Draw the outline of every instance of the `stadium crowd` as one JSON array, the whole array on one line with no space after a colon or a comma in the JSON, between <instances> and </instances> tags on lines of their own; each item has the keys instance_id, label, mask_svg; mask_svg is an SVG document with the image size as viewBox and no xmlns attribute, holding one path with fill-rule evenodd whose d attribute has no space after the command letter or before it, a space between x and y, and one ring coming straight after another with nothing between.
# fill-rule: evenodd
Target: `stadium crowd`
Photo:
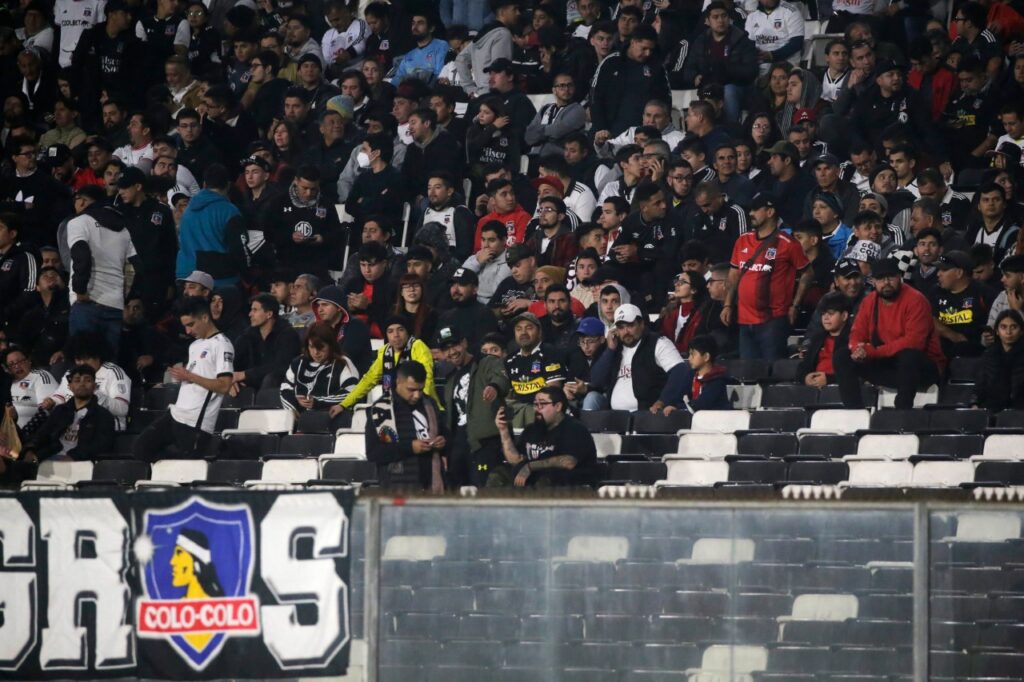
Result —
<instances>
[{"instance_id":1,"label":"stadium crowd","mask_svg":"<svg viewBox=\"0 0 1024 682\"><path fill-rule=\"evenodd\" d=\"M1024 186L1024 5L1017 0L974 0L933 7L926 2L731 0L466 0L371 2L336 0L21 0L0 12L3 167L0 191L0 313L7 412L23 444L21 460L0 459L9 479L44 457L96 458L129 426L133 395L160 382L181 383L177 399L137 438L135 456L149 460L209 451L223 399L251 389L258 405L327 412L334 428L346 427L367 399L366 450L384 485L412 484L435 491L462 485L530 486L586 484L595 456L594 442L575 415L587 410L672 411L731 408L723 359L799 359L798 380L815 388L837 383L845 406L862 407L861 380L895 388L897 407L911 407L916 390L942 382L953 358L979 357L973 404L990 409L1024 408ZM805 39L805 21L819 22L825 38ZM683 113L672 107L678 90L693 91Z\"/></svg>"}]
</instances>

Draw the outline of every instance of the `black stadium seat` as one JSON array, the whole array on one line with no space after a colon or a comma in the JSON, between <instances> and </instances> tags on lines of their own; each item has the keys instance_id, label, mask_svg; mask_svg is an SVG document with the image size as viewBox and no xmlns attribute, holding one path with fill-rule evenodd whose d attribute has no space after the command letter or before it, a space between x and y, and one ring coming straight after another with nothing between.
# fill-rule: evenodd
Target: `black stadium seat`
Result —
<instances>
[{"instance_id":1,"label":"black stadium seat","mask_svg":"<svg viewBox=\"0 0 1024 682\"><path fill-rule=\"evenodd\" d=\"M801 361L795 358L784 358L773 362L771 370L771 380L781 382L796 383L803 379L797 376L797 370Z\"/></svg>"},{"instance_id":2,"label":"black stadium seat","mask_svg":"<svg viewBox=\"0 0 1024 682\"><path fill-rule=\"evenodd\" d=\"M763 387L761 405L766 408L790 408L817 405L819 397L819 389L801 384L776 384Z\"/></svg>"},{"instance_id":3,"label":"black stadium seat","mask_svg":"<svg viewBox=\"0 0 1024 682\"><path fill-rule=\"evenodd\" d=\"M946 384L940 387L938 404L945 406L956 406L969 407L974 399L974 384Z\"/></svg>"},{"instance_id":4,"label":"black stadium seat","mask_svg":"<svg viewBox=\"0 0 1024 682\"><path fill-rule=\"evenodd\" d=\"M974 383L977 377L981 361L981 358L961 357L955 357L950 362L948 369L948 376L950 382L957 383Z\"/></svg>"},{"instance_id":5,"label":"black stadium seat","mask_svg":"<svg viewBox=\"0 0 1024 682\"><path fill-rule=\"evenodd\" d=\"M936 409L928 411L930 421L929 425L932 430L958 431L965 433L981 433L987 428L990 417L990 413L986 410L976 409Z\"/></svg>"},{"instance_id":6,"label":"black stadium seat","mask_svg":"<svg viewBox=\"0 0 1024 682\"><path fill-rule=\"evenodd\" d=\"M808 413L802 409L763 409L751 412L749 428L752 431L771 431L794 432L808 426Z\"/></svg>"},{"instance_id":7,"label":"black stadium seat","mask_svg":"<svg viewBox=\"0 0 1024 682\"><path fill-rule=\"evenodd\" d=\"M852 435L814 434L807 434L800 439L799 454L823 455L834 458L838 458L857 453L857 437Z\"/></svg>"},{"instance_id":8,"label":"black stadium seat","mask_svg":"<svg viewBox=\"0 0 1024 682\"><path fill-rule=\"evenodd\" d=\"M737 451L741 455L759 455L777 457L783 457L794 454L798 451L798 443L796 435L791 433L748 433L739 437Z\"/></svg>"},{"instance_id":9,"label":"black stadium seat","mask_svg":"<svg viewBox=\"0 0 1024 682\"><path fill-rule=\"evenodd\" d=\"M244 459L249 458L254 459L270 455L276 455L279 451L280 436L276 434L237 433L224 438L222 448L223 456L234 459Z\"/></svg>"},{"instance_id":10,"label":"black stadium seat","mask_svg":"<svg viewBox=\"0 0 1024 682\"><path fill-rule=\"evenodd\" d=\"M993 483L1007 485L1020 486L1024 485L1024 462L999 461L983 462L978 462L975 472L975 482Z\"/></svg>"},{"instance_id":11,"label":"black stadium seat","mask_svg":"<svg viewBox=\"0 0 1024 682\"><path fill-rule=\"evenodd\" d=\"M327 411L320 410L307 410L298 414L295 427L296 433L314 434L327 433L331 433L330 422L330 417Z\"/></svg>"},{"instance_id":12,"label":"black stadium seat","mask_svg":"<svg viewBox=\"0 0 1024 682\"><path fill-rule=\"evenodd\" d=\"M219 433L227 429L232 429L237 428L240 412L236 409L226 409L222 408L219 412L215 428L215 431Z\"/></svg>"},{"instance_id":13,"label":"black stadium seat","mask_svg":"<svg viewBox=\"0 0 1024 682\"><path fill-rule=\"evenodd\" d=\"M922 454L947 455L953 456L961 459L981 454L984 443L984 436L972 434L934 434L922 436L919 445L918 452Z\"/></svg>"},{"instance_id":14,"label":"black stadium seat","mask_svg":"<svg viewBox=\"0 0 1024 682\"><path fill-rule=\"evenodd\" d=\"M596 410L594 411L584 411L580 412L580 418L584 425L593 433L612 433L623 434L628 433L631 413L624 410Z\"/></svg>"},{"instance_id":15,"label":"black stadium seat","mask_svg":"<svg viewBox=\"0 0 1024 682\"><path fill-rule=\"evenodd\" d=\"M847 463L840 461L795 461L790 463L788 473L788 481L795 483L810 483L828 485L834 485L849 478L849 469Z\"/></svg>"},{"instance_id":16,"label":"black stadium seat","mask_svg":"<svg viewBox=\"0 0 1024 682\"><path fill-rule=\"evenodd\" d=\"M239 485L249 480L259 480L262 472L262 462L256 459L245 460L235 459L217 459L210 462L207 473L207 482L216 483Z\"/></svg>"},{"instance_id":17,"label":"black stadium seat","mask_svg":"<svg viewBox=\"0 0 1024 682\"><path fill-rule=\"evenodd\" d=\"M629 482L640 484L650 485L659 480L664 480L667 476L667 467L662 461L617 461L608 463L608 469L606 475L606 481Z\"/></svg>"},{"instance_id":18,"label":"black stadium seat","mask_svg":"<svg viewBox=\"0 0 1024 682\"><path fill-rule=\"evenodd\" d=\"M929 427L929 415L925 410L917 409L881 409L872 413L870 421L871 431L915 433Z\"/></svg>"},{"instance_id":19,"label":"black stadium seat","mask_svg":"<svg viewBox=\"0 0 1024 682\"><path fill-rule=\"evenodd\" d=\"M376 480L378 476L376 464L368 461L353 459L327 459L323 461L322 472L322 478L328 480L340 480L354 482L362 482Z\"/></svg>"},{"instance_id":20,"label":"black stadium seat","mask_svg":"<svg viewBox=\"0 0 1024 682\"><path fill-rule=\"evenodd\" d=\"M92 481L97 482L112 482L123 486L132 485L138 481L148 479L150 474L150 467L148 463L132 459L101 459L95 463L93 470Z\"/></svg>"},{"instance_id":21,"label":"black stadium seat","mask_svg":"<svg viewBox=\"0 0 1024 682\"><path fill-rule=\"evenodd\" d=\"M637 434L675 434L680 430L690 428L692 416L687 410L678 410L667 416L653 414L645 410L640 410L633 415L632 431Z\"/></svg>"},{"instance_id":22,"label":"black stadium seat","mask_svg":"<svg viewBox=\"0 0 1024 682\"><path fill-rule=\"evenodd\" d=\"M1019 428L1024 429L1024 410L1004 410L996 414L995 419L995 426L1002 428Z\"/></svg>"},{"instance_id":23,"label":"black stadium seat","mask_svg":"<svg viewBox=\"0 0 1024 682\"><path fill-rule=\"evenodd\" d=\"M818 404L822 406L837 408L843 407L838 385L830 384L821 389ZM863 384L861 389L863 404L867 407L871 407L877 405L878 399L878 389L872 385Z\"/></svg>"},{"instance_id":24,"label":"black stadium seat","mask_svg":"<svg viewBox=\"0 0 1024 682\"><path fill-rule=\"evenodd\" d=\"M278 449L279 453L292 454L301 454L313 456L333 452L334 444L334 437L326 434L295 434L282 436Z\"/></svg>"},{"instance_id":25,"label":"black stadium seat","mask_svg":"<svg viewBox=\"0 0 1024 682\"><path fill-rule=\"evenodd\" d=\"M767 380L770 375L770 365L767 361L750 359L727 359L722 361L728 375L732 377L736 382L746 384L758 383Z\"/></svg>"},{"instance_id":26,"label":"black stadium seat","mask_svg":"<svg viewBox=\"0 0 1024 682\"><path fill-rule=\"evenodd\" d=\"M736 460L729 463L729 482L743 482L767 484L773 484L786 481L787 464L780 460Z\"/></svg>"}]
</instances>

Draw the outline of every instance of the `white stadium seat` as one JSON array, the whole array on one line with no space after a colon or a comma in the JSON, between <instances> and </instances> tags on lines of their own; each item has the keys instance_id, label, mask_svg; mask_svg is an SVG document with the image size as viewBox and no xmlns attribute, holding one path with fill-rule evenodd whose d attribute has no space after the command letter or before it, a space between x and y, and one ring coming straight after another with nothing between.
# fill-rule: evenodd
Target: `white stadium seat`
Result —
<instances>
[{"instance_id":1,"label":"white stadium seat","mask_svg":"<svg viewBox=\"0 0 1024 682\"><path fill-rule=\"evenodd\" d=\"M295 413L287 409L249 409L242 412L239 416L238 427L233 429L225 429L222 435L228 436L234 434L257 433L262 434L283 433L292 434L294 427Z\"/></svg>"},{"instance_id":2,"label":"white stadium seat","mask_svg":"<svg viewBox=\"0 0 1024 682\"><path fill-rule=\"evenodd\" d=\"M732 433L739 430L745 430L749 427L750 415L746 410L702 410L694 413L691 423L691 431L698 432L709 432Z\"/></svg>"},{"instance_id":3,"label":"white stadium seat","mask_svg":"<svg viewBox=\"0 0 1024 682\"><path fill-rule=\"evenodd\" d=\"M667 478L663 481L658 481L655 485L706 486L712 486L716 483L728 480L729 465L724 459L712 461L697 459L667 459L665 462L667 470Z\"/></svg>"},{"instance_id":4,"label":"white stadium seat","mask_svg":"<svg viewBox=\"0 0 1024 682\"><path fill-rule=\"evenodd\" d=\"M384 553L382 559L386 561L429 561L446 555L447 541L444 536L412 535L400 535L389 538L385 544Z\"/></svg>"},{"instance_id":5,"label":"white stadium seat","mask_svg":"<svg viewBox=\"0 0 1024 682\"><path fill-rule=\"evenodd\" d=\"M915 464L911 484L916 487L957 487L962 483L972 482L974 478L974 463L965 460L961 461L922 461Z\"/></svg>"},{"instance_id":6,"label":"white stadium seat","mask_svg":"<svg viewBox=\"0 0 1024 682\"><path fill-rule=\"evenodd\" d=\"M720 564L729 565L753 561L755 552L755 543L752 538L700 538L693 545L690 559L678 559L676 563L680 565L715 565Z\"/></svg>"},{"instance_id":7,"label":"white stadium seat","mask_svg":"<svg viewBox=\"0 0 1024 682\"><path fill-rule=\"evenodd\" d=\"M918 436L911 434L866 434L858 440L857 458L883 459L906 459L918 453L919 443Z\"/></svg>"},{"instance_id":8,"label":"white stadium seat","mask_svg":"<svg viewBox=\"0 0 1024 682\"><path fill-rule=\"evenodd\" d=\"M737 438L734 434L714 433L701 433L689 432L680 436L677 454L689 457L698 457L710 459L718 459L737 452Z\"/></svg>"},{"instance_id":9,"label":"white stadium seat","mask_svg":"<svg viewBox=\"0 0 1024 682\"><path fill-rule=\"evenodd\" d=\"M260 483L281 484L304 484L308 481L319 479L319 462L315 459L270 459L264 462ZM251 482L246 482L248 486Z\"/></svg>"},{"instance_id":10,"label":"white stadium seat","mask_svg":"<svg viewBox=\"0 0 1024 682\"><path fill-rule=\"evenodd\" d=\"M850 487L898 487L910 484L913 473L913 464L906 460L893 461L889 460L860 460L849 462L849 480L844 484Z\"/></svg>"},{"instance_id":11,"label":"white stadium seat","mask_svg":"<svg viewBox=\"0 0 1024 682\"><path fill-rule=\"evenodd\" d=\"M629 540L626 536L577 535L570 539L567 546L566 555L562 557L555 557L551 560L556 563L573 561L586 562L607 562L612 563L627 558L629 550Z\"/></svg>"},{"instance_id":12,"label":"white stadium seat","mask_svg":"<svg viewBox=\"0 0 1024 682\"><path fill-rule=\"evenodd\" d=\"M812 412L809 429L800 430L803 432L828 432L846 434L854 433L858 430L867 430L870 425L870 412L865 409L823 409Z\"/></svg>"}]
</instances>

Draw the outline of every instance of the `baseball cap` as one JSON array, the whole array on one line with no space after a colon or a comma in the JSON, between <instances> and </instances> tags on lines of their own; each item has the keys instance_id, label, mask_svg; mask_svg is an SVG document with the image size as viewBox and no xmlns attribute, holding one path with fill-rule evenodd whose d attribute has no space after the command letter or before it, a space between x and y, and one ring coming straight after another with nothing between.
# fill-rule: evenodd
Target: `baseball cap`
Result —
<instances>
[{"instance_id":1,"label":"baseball cap","mask_svg":"<svg viewBox=\"0 0 1024 682\"><path fill-rule=\"evenodd\" d=\"M1024 254L1006 257L1000 264L999 269L1003 272L1024 273Z\"/></svg>"},{"instance_id":2,"label":"baseball cap","mask_svg":"<svg viewBox=\"0 0 1024 682\"><path fill-rule=\"evenodd\" d=\"M318 67L322 69L322 61L319 57L314 54L310 52L303 55L298 59L297 65L300 67L304 64L308 62L314 62Z\"/></svg>"},{"instance_id":3,"label":"baseball cap","mask_svg":"<svg viewBox=\"0 0 1024 682\"><path fill-rule=\"evenodd\" d=\"M601 321L593 317L588 317L580 320L577 326L576 333L585 336L603 336L605 332L605 326Z\"/></svg>"},{"instance_id":4,"label":"baseball cap","mask_svg":"<svg viewBox=\"0 0 1024 682\"><path fill-rule=\"evenodd\" d=\"M770 155L779 155L788 156L794 160L799 160L799 152L796 147L792 143L785 141L779 141L765 150Z\"/></svg>"},{"instance_id":5,"label":"baseball cap","mask_svg":"<svg viewBox=\"0 0 1024 682\"><path fill-rule=\"evenodd\" d=\"M443 348L447 346L454 345L462 341L464 337L456 328L450 327L444 327L439 330L435 339L435 346L439 348Z\"/></svg>"},{"instance_id":6,"label":"baseball cap","mask_svg":"<svg viewBox=\"0 0 1024 682\"><path fill-rule=\"evenodd\" d=\"M490 62L492 63L482 70L486 73L497 72L514 73L513 62L507 58L502 57Z\"/></svg>"},{"instance_id":7,"label":"baseball cap","mask_svg":"<svg viewBox=\"0 0 1024 682\"><path fill-rule=\"evenodd\" d=\"M72 158L71 150L65 144L57 144L47 147L45 156L48 162L56 166L62 165Z\"/></svg>"},{"instance_id":8,"label":"baseball cap","mask_svg":"<svg viewBox=\"0 0 1024 682\"><path fill-rule=\"evenodd\" d=\"M466 285L479 285L479 278L476 272L467 268L459 268L454 273L451 279L451 282Z\"/></svg>"},{"instance_id":9,"label":"baseball cap","mask_svg":"<svg viewBox=\"0 0 1024 682\"><path fill-rule=\"evenodd\" d=\"M834 264L832 272L834 276L849 277L861 274L860 268L856 260L848 258L842 258Z\"/></svg>"},{"instance_id":10,"label":"baseball cap","mask_svg":"<svg viewBox=\"0 0 1024 682\"><path fill-rule=\"evenodd\" d=\"M539 329L542 327L538 318L535 314L529 312L525 312L516 316L512 321L513 327L521 321L527 321L534 325Z\"/></svg>"},{"instance_id":11,"label":"baseball cap","mask_svg":"<svg viewBox=\"0 0 1024 682\"><path fill-rule=\"evenodd\" d=\"M554 188L560 195L564 194L565 189L563 184L556 176L541 176L531 181L531 183L535 189L539 189L543 185L548 185Z\"/></svg>"},{"instance_id":12,"label":"baseball cap","mask_svg":"<svg viewBox=\"0 0 1024 682\"><path fill-rule=\"evenodd\" d=\"M872 73L872 78L876 78L890 71L901 71L900 67L892 60L887 59L883 60L880 60L876 65Z\"/></svg>"},{"instance_id":13,"label":"baseball cap","mask_svg":"<svg viewBox=\"0 0 1024 682\"><path fill-rule=\"evenodd\" d=\"M775 201L775 197L769 193L765 192L760 192L754 196L750 203L750 210L756 210L769 207L774 208L776 207Z\"/></svg>"},{"instance_id":14,"label":"baseball cap","mask_svg":"<svg viewBox=\"0 0 1024 682\"><path fill-rule=\"evenodd\" d=\"M642 319L643 315L640 309L635 304L622 304L616 310L614 316L614 323L630 323L634 322L638 319Z\"/></svg>"},{"instance_id":15,"label":"baseball cap","mask_svg":"<svg viewBox=\"0 0 1024 682\"><path fill-rule=\"evenodd\" d=\"M962 251L952 250L943 254L936 263L936 267L941 270L946 270L958 268L962 269L967 273L973 272L973 262L969 255Z\"/></svg>"},{"instance_id":16,"label":"baseball cap","mask_svg":"<svg viewBox=\"0 0 1024 682\"><path fill-rule=\"evenodd\" d=\"M146 180L146 176L141 170L136 167L127 167L121 174L117 181L117 187L122 189L131 187L137 184L144 184Z\"/></svg>"},{"instance_id":17,"label":"baseball cap","mask_svg":"<svg viewBox=\"0 0 1024 682\"><path fill-rule=\"evenodd\" d=\"M197 270L192 272L187 276L176 281L179 283L195 283L200 285L207 289L212 291L215 287L214 279L207 273Z\"/></svg>"},{"instance_id":18,"label":"baseball cap","mask_svg":"<svg viewBox=\"0 0 1024 682\"><path fill-rule=\"evenodd\" d=\"M420 261L433 262L434 260L433 253L425 245L417 244L409 248L406 257L406 261Z\"/></svg>"},{"instance_id":19,"label":"baseball cap","mask_svg":"<svg viewBox=\"0 0 1024 682\"><path fill-rule=\"evenodd\" d=\"M242 170L251 165L255 165L269 173L271 170L270 164L263 158L258 156L250 156L242 161Z\"/></svg>"},{"instance_id":20,"label":"baseball cap","mask_svg":"<svg viewBox=\"0 0 1024 682\"><path fill-rule=\"evenodd\" d=\"M986 152L986 156L994 156L998 155L1007 157L1010 166L1014 166L1014 164L1019 164L1022 154L1022 148L1009 140L1000 144L996 149Z\"/></svg>"},{"instance_id":21,"label":"baseball cap","mask_svg":"<svg viewBox=\"0 0 1024 682\"><path fill-rule=\"evenodd\" d=\"M810 108L799 108L794 111L791 119L792 124L796 125L808 122L814 122L817 120L817 116L814 110Z\"/></svg>"},{"instance_id":22,"label":"baseball cap","mask_svg":"<svg viewBox=\"0 0 1024 682\"><path fill-rule=\"evenodd\" d=\"M871 263L871 271L872 277L877 278L892 276L902 276L902 272L896 260L891 258L877 259Z\"/></svg>"},{"instance_id":23,"label":"baseball cap","mask_svg":"<svg viewBox=\"0 0 1024 682\"><path fill-rule=\"evenodd\" d=\"M506 262L510 267L522 260L526 258L534 255L534 254L530 247L524 244L516 244L508 249L506 252Z\"/></svg>"},{"instance_id":24,"label":"baseball cap","mask_svg":"<svg viewBox=\"0 0 1024 682\"><path fill-rule=\"evenodd\" d=\"M824 163L828 165L838 167L840 163L839 159L834 155L830 153L824 153L815 157L812 162L812 167L816 167L819 163Z\"/></svg>"}]
</instances>

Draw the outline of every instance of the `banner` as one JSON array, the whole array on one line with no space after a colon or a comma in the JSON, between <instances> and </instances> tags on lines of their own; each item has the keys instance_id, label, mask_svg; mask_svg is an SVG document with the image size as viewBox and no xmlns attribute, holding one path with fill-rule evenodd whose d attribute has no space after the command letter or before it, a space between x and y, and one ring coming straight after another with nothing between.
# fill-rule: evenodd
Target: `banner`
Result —
<instances>
[{"instance_id":1,"label":"banner","mask_svg":"<svg viewBox=\"0 0 1024 682\"><path fill-rule=\"evenodd\" d=\"M296 491L203 491L175 488L120 492L21 492L0 498L0 679L86 679L132 677L182 680L331 676L345 674L349 658L349 521L354 500L352 490Z\"/></svg>"}]
</instances>

